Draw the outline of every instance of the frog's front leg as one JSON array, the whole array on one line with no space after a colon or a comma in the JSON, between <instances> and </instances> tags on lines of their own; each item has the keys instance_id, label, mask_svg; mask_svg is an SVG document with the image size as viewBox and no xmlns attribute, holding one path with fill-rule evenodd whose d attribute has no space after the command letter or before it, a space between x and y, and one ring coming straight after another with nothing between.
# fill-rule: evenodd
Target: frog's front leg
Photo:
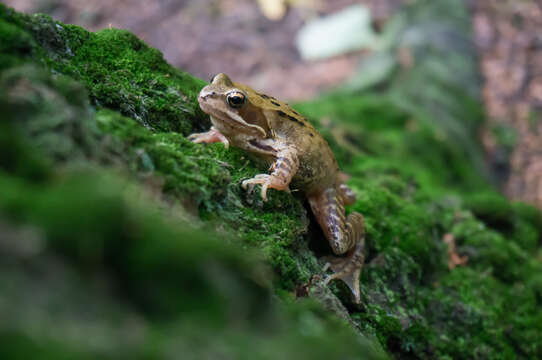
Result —
<instances>
[{"instance_id":1,"label":"frog's front leg","mask_svg":"<svg viewBox=\"0 0 542 360\"><path fill-rule=\"evenodd\" d=\"M279 190L289 191L289 185L292 179L295 175L299 166L299 162L296 150L292 148L287 148L277 152L275 160L270 168L271 174L258 174L253 178L243 181L242 185L245 189L249 186L253 186L260 183L262 185L261 196L265 202L267 199L267 188L273 188Z\"/></svg>"},{"instance_id":2,"label":"frog's front leg","mask_svg":"<svg viewBox=\"0 0 542 360\"><path fill-rule=\"evenodd\" d=\"M188 136L189 140L195 143L209 143L222 142L226 148L230 147L229 146L229 142L227 138L215 128L211 127L209 131L202 133L195 133Z\"/></svg>"},{"instance_id":3,"label":"frog's front leg","mask_svg":"<svg viewBox=\"0 0 542 360\"><path fill-rule=\"evenodd\" d=\"M341 255L347 253L347 257L333 257L329 262L334 274L325 279L325 284L334 279L341 279L346 283L354 294L356 303L360 303L360 292L359 281L361 270L364 260L363 254L365 233L364 232L364 218L360 213L354 212L345 217L344 202L342 194L336 188L329 188L319 194L308 198L314 214L332 248L333 252L337 255Z\"/></svg>"}]
</instances>

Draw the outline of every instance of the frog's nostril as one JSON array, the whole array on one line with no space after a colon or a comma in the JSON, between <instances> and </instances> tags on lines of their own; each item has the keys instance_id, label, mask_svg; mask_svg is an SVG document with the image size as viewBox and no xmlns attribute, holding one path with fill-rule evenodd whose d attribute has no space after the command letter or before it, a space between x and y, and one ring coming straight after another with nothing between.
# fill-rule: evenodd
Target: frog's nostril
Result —
<instances>
[{"instance_id":1,"label":"frog's nostril","mask_svg":"<svg viewBox=\"0 0 542 360\"><path fill-rule=\"evenodd\" d=\"M209 97L213 97L217 95L218 94L214 91L210 92L202 92L199 94L199 98L203 100L207 99Z\"/></svg>"}]
</instances>

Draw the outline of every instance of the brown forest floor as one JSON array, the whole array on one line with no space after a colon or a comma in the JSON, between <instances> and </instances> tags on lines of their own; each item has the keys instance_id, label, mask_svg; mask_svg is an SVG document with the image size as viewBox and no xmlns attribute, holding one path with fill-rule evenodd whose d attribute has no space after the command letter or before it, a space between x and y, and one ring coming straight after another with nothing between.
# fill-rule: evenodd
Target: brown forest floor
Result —
<instances>
[{"instance_id":1,"label":"brown forest floor","mask_svg":"<svg viewBox=\"0 0 542 360\"><path fill-rule=\"evenodd\" d=\"M24 12L44 12L63 22L77 24L93 31L109 27L124 28L131 31L151 45L161 50L170 63L206 80L218 72L224 72L237 81L249 83L254 87L283 99L298 100L313 98L320 91L341 83L354 71L363 53L345 55L326 60L307 63L300 58L294 44L294 36L308 18L328 14L359 1L353 0L296 0L280 20L272 20L264 16L256 0L199 0L195 1L179 0L147 1L119 0L107 2L99 0L4 0L7 5ZM367 0L361 1L372 8L376 21L381 22L388 18L402 0Z\"/></svg>"},{"instance_id":2,"label":"brown forest floor","mask_svg":"<svg viewBox=\"0 0 542 360\"><path fill-rule=\"evenodd\" d=\"M148 43L162 51L169 62L195 75L205 79L218 72L225 72L238 81L249 83L255 87L283 99L298 100L311 98L321 91L341 83L354 72L363 52L345 55L326 60L307 63L299 57L293 41L295 34L307 19L317 15L328 14L354 3L365 3L371 8L377 29L406 0L299 0L278 20L272 20L264 16L256 0L179 0L145 1L119 0L108 2L97 0L4 0L7 5L26 12L44 12L63 22L77 24L95 31L110 26L129 29ZM539 113L542 109L542 4L536 1L494 0L473 0L473 23L480 56L480 67L485 79L483 92L488 118L481 135L490 161L500 176L503 190L508 196L535 204L542 208L542 124Z\"/></svg>"}]
</instances>

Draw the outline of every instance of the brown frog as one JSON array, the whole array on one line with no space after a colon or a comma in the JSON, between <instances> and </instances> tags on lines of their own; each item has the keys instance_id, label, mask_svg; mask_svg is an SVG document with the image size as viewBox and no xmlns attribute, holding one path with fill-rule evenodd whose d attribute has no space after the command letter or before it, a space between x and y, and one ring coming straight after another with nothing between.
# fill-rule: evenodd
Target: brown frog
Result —
<instances>
[{"instance_id":1,"label":"brown frog","mask_svg":"<svg viewBox=\"0 0 542 360\"><path fill-rule=\"evenodd\" d=\"M364 241L364 219L360 213L354 212L345 217L344 205L355 203L355 196L352 190L344 183L335 158L327 143L315 128L302 116L286 104L270 96L259 93L245 85L232 82L228 76L222 73L213 77L211 83L202 89L198 98L201 109L210 116L213 125L209 132L193 134L189 137L193 142L200 143L222 142L226 147L230 145L246 150L265 160L270 166L270 174L257 174L254 178L242 181L242 186L251 190L257 183L262 186L261 193L262 199L266 201L268 188L289 191L290 182L303 191L319 224L336 255L347 255L344 257L334 257L326 264L325 269L330 268L335 272L324 280L325 284L334 279L341 279L350 287L358 304L360 300L359 278L364 259L363 253Z\"/></svg>"}]
</instances>

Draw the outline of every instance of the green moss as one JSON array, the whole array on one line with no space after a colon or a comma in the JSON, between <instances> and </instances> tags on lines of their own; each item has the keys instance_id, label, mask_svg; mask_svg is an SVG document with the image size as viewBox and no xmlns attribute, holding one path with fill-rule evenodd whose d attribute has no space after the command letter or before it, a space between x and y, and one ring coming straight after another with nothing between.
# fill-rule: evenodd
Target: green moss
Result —
<instances>
[{"instance_id":1,"label":"green moss","mask_svg":"<svg viewBox=\"0 0 542 360\"><path fill-rule=\"evenodd\" d=\"M431 126L417 116L398 107L389 95L379 96L365 94L361 96L333 96L295 105L299 110L313 119L325 119L325 126L318 127L331 145L343 168L348 168L348 172L356 176L363 176L376 167L377 174L386 171L396 173L412 179L417 185L421 184L426 191L438 191L444 187L448 192L455 189L463 191L478 191L487 187L486 181L473 166L466 153L451 139L444 137L441 130Z\"/></svg>"},{"instance_id":2,"label":"green moss","mask_svg":"<svg viewBox=\"0 0 542 360\"><path fill-rule=\"evenodd\" d=\"M492 279L484 273L466 268L451 272L449 276L443 277L437 290L440 296L441 306L454 307L456 316L448 316L451 312L441 308L430 309L433 317L440 322L445 322L452 331L446 336L445 341L439 343L438 351L456 357L470 353L470 357L503 359L514 358L518 352L528 358L532 357L537 358L540 353L540 338L533 334L540 330L535 330L538 326L531 321L538 317L524 316L534 310L537 306L532 292L522 286L510 288ZM523 333L528 340L518 338L519 333ZM529 325L529 331L523 326L526 321Z\"/></svg>"},{"instance_id":3,"label":"green moss","mask_svg":"<svg viewBox=\"0 0 542 360\"><path fill-rule=\"evenodd\" d=\"M38 124L36 115L47 109L43 104L27 107L27 117L18 122L12 117L3 118L1 123L8 142L0 142L0 153L20 148L0 163L0 230L4 235L0 243L2 260L0 282L8 291L0 306L0 337L10 340L10 345L1 349L8 358L38 351L43 357L170 358L171 349L180 347L184 358L218 357L228 354L238 358L264 358L278 347L285 359L303 358L324 359L337 354L336 343L345 344L340 356L382 358L367 341L314 304L295 304L278 307L270 297L268 271L258 255L231 245L237 240L209 231L198 231L186 222L186 215L172 207L162 210L147 191L140 186L95 169L96 158L90 155L84 167L79 156L60 161L49 147L28 142L35 134L27 132ZM156 137L133 121L108 111L102 111L94 116L78 118L78 126L94 121L98 131L110 130L110 135L97 138L116 150L157 146L161 142L175 142L176 138ZM58 117L56 127L38 127L40 136L57 132L73 120L69 117ZM63 132L66 140L78 140L78 132ZM13 102L9 95L0 101L0 109ZM32 167L33 171L18 171L14 163ZM45 84L31 77L33 86L41 89ZM50 91L62 100L62 91L51 87ZM88 143L74 142L75 153ZM33 97L24 97L17 105L22 106ZM78 112L85 113L85 103L80 103ZM52 168L53 162L70 166ZM163 169L159 160L154 171ZM180 138L180 146L187 145L186 140ZM126 141L125 148L118 146L121 140ZM116 160L126 160L127 152ZM26 314L32 314L30 327ZM21 349L29 340L33 345ZM30 288L35 296L27 296Z\"/></svg>"},{"instance_id":4,"label":"green moss","mask_svg":"<svg viewBox=\"0 0 542 360\"><path fill-rule=\"evenodd\" d=\"M197 111L197 104L187 101L188 98L193 98L203 84L173 68L164 61L161 53L154 49L148 47L142 42L129 32L121 30L103 30L92 35L79 49L63 72L70 72L85 83L89 88L92 96L99 105L118 110L124 114L137 119L145 125L150 126L156 129L178 131L187 134L192 128L192 123L186 120L188 114L194 116ZM179 82L183 84L182 88L178 86ZM160 93L159 97L153 96Z\"/></svg>"},{"instance_id":5,"label":"green moss","mask_svg":"<svg viewBox=\"0 0 542 360\"><path fill-rule=\"evenodd\" d=\"M163 190L169 194L186 201L191 201L196 205L208 206L219 199L230 179L230 175L227 169L227 165L211 157L209 149L193 144L177 133L152 133L142 127L134 120L121 116L117 113L105 110L97 113L96 118L102 131L118 137L117 141L122 143L122 151L125 161L129 162L136 172L159 175L164 181Z\"/></svg>"},{"instance_id":6,"label":"green moss","mask_svg":"<svg viewBox=\"0 0 542 360\"><path fill-rule=\"evenodd\" d=\"M21 30L16 26L4 21L0 21L0 70L6 69L19 63L22 61L31 57L34 50L35 43L29 34Z\"/></svg>"},{"instance_id":7,"label":"green moss","mask_svg":"<svg viewBox=\"0 0 542 360\"><path fill-rule=\"evenodd\" d=\"M247 344L256 342L260 344L257 358L263 358L268 348L279 345L286 358L297 358L302 350L308 358L324 358L337 352L334 345L338 342L347 345L342 351L344 356L358 356L367 352L374 354L367 344L340 322L314 310L314 306L297 306L280 310L272 303L267 288L264 267L256 258L231 246L222 239L197 231L176 219L177 224L151 209L148 200L145 208L132 199L134 194L141 194L142 190L99 172L85 171L38 184L30 184L2 173L0 182L3 192L0 198L0 211L7 244L20 244L8 248L12 261L3 262L0 282L4 283L17 274L18 282L9 282L11 291L0 308L13 306L28 286L47 298L66 305L57 309L29 299L17 305L25 312L39 310L49 315L31 329L27 328L21 311L1 319L0 328L30 332L30 336L38 336L35 349L61 356L67 349L75 348L84 355L112 357L117 352L138 358L154 353L153 358L165 358L173 340L187 349L186 358L200 358L209 352L218 356L225 353L236 354L236 358L249 358L255 351ZM79 325L78 306L86 306L87 317L99 332L111 333L112 339L101 339L92 334L94 328L81 328L79 334L68 338L63 335L66 330ZM30 226L41 229L35 241L29 232L7 229L3 225L8 218L15 229ZM131 331L119 331L117 323L128 325L131 317L132 326L141 332L134 337ZM99 283L100 279L115 288L120 297L112 297ZM17 332L11 335L16 343L26 338ZM32 272L37 270L43 275L35 284ZM83 300L77 297L85 287L89 292ZM25 251L34 241L39 251ZM63 278L61 292L54 282ZM84 335L94 336L94 342L85 341ZM194 346L193 341L206 343L206 346ZM102 311L108 312L117 311L104 317ZM9 354L21 352L15 347ZM47 327L47 335L39 332Z\"/></svg>"},{"instance_id":8,"label":"green moss","mask_svg":"<svg viewBox=\"0 0 542 360\"><path fill-rule=\"evenodd\" d=\"M2 32L11 45L3 55L7 60L7 65L13 65L9 60L9 56L20 57L21 48L38 52L41 61L55 72L71 76L85 85L94 104L119 111L146 126L155 129L181 132L186 135L198 124L207 122L196 102L192 101L204 83L200 80L186 74L174 68L165 62L160 52L149 47L132 34L124 30L109 29L94 33L90 33L80 27L62 24L45 15L24 16L3 8L0 17L4 28ZM34 46L33 40L39 47Z\"/></svg>"},{"instance_id":9,"label":"green moss","mask_svg":"<svg viewBox=\"0 0 542 360\"><path fill-rule=\"evenodd\" d=\"M514 241L527 252L533 254L538 245L540 224L538 211L524 204L513 204L499 194L489 193L480 193L468 197L465 202L466 207L470 209L476 217L480 219L488 226L506 235L509 239ZM523 210L525 215L521 216Z\"/></svg>"},{"instance_id":10,"label":"green moss","mask_svg":"<svg viewBox=\"0 0 542 360\"><path fill-rule=\"evenodd\" d=\"M62 342L44 341L37 342L33 339L21 332L12 331L0 332L0 341L5 344L7 344L0 349L0 355L4 358L19 359L23 359L36 356L37 353L41 359L72 359L76 357L79 359L93 359L92 355L86 353L82 351L71 348Z\"/></svg>"}]
</instances>

